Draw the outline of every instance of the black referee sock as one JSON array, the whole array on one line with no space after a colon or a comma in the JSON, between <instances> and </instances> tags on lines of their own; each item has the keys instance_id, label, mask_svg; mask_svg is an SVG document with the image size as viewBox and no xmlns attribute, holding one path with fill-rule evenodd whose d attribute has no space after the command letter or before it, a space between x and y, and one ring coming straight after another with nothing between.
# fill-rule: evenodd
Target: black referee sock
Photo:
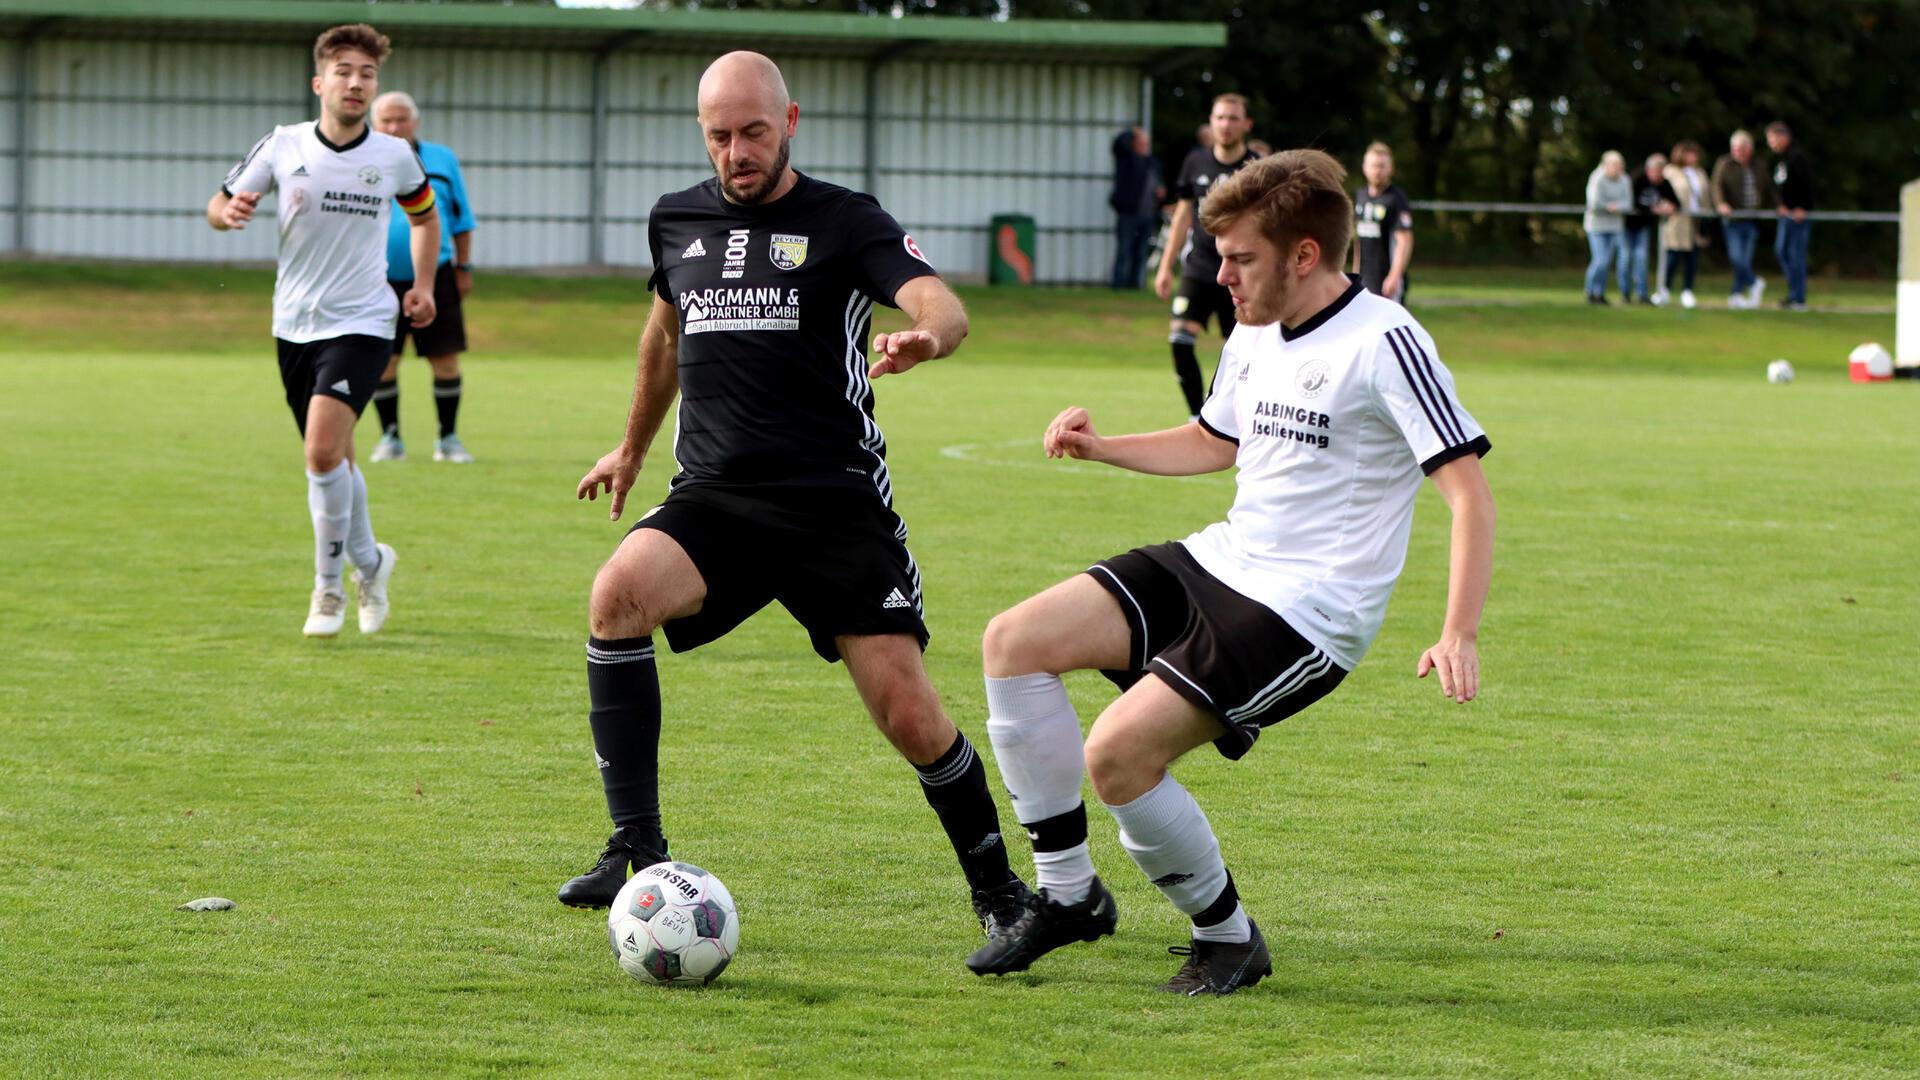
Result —
<instances>
[{"instance_id":1,"label":"black referee sock","mask_svg":"<svg viewBox=\"0 0 1920 1080\"><path fill-rule=\"evenodd\" d=\"M636 827L655 839L661 835L661 818L658 797L658 745L661 722L661 704L653 644L650 637L606 640L591 636L587 645L587 678L591 704L590 719L595 750L610 815L615 827Z\"/></svg>"},{"instance_id":2,"label":"black referee sock","mask_svg":"<svg viewBox=\"0 0 1920 1080\"><path fill-rule=\"evenodd\" d=\"M383 434L399 435L399 387L397 378L379 382L372 400L375 405Z\"/></svg>"},{"instance_id":3,"label":"black referee sock","mask_svg":"<svg viewBox=\"0 0 1920 1080\"><path fill-rule=\"evenodd\" d=\"M455 434L462 389L462 377L456 376L450 379L435 378L433 383L435 402L439 421L440 439Z\"/></svg>"},{"instance_id":4,"label":"black referee sock","mask_svg":"<svg viewBox=\"0 0 1920 1080\"><path fill-rule=\"evenodd\" d=\"M929 765L915 766L926 799L939 818L954 849L970 887L975 890L991 890L1014 880L999 827L997 809L987 783L984 765L963 733L957 733L954 743L939 759Z\"/></svg>"},{"instance_id":5,"label":"black referee sock","mask_svg":"<svg viewBox=\"0 0 1920 1080\"><path fill-rule=\"evenodd\" d=\"M1194 338L1183 333L1170 338L1174 369L1187 404L1189 415L1198 415L1204 400L1202 375L1195 351Z\"/></svg>"}]
</instances>

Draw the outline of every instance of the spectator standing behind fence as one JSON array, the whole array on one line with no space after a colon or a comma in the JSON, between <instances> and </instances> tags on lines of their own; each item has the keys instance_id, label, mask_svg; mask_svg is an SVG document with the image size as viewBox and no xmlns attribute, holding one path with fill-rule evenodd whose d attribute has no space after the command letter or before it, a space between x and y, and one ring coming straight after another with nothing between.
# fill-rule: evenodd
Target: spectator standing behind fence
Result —
<instances>
[{"instance_id":1,"label":"spectator standing behind fence","mask_svg":"<svg viewBox=\"0 0 1920 1080\"><path fill-rule=\"evenodd\" d=\"M1753 260L1759 232L1759 221L1750 217L1732 217L1735 213L1761 211L1774 208L1776 204L1772 181L1753 157L1754 145L1750 133L1737 129L1730 138L1729 152L1716 162L1710 181L1716 209L1722 219L1729 260L1733 269L1733 280L1728 300L1728 308L1749 309L1758 307L1765 290L1765 281L1753 272Z\"/></svg>"},{"instance_id":2,"label":"spectator standing behind fence","mask_svg":"<svg viewBox=\"0 0 1920 1080\"><path fill-rule=\"evenodd\" d=\"M1702 222L1708 214L1708 178L1699 165L1701 147L1694 140L1682 140L1674 146L1671 159L1664 172L1676 209L1662 224L1662 236L1665 252L1659 288L1652 301L1657 305L1668 302L1675 268L1684 267L1683 287L1680 296L1681 307L1691 310L1696 306L1695 288L1699 248L1704 245Z\"/></svg>"},{"instance_id":3,"label":"spectator standing behind fence","mask_svg":"<svg viewBox=\"0 0 1920 1080\"><path fill-rule=\"evenodd\" d=\"M1624 257L1624 214L1631 206L1633 194L1632 182L1626 175L1624 158L1618 151L1610 150L1604 153L1600 165L1590 176L1586 190L1586 210L1582 223L1588 236L1591 258L1585 277L1586 299L1591 304L1606 305L1605 287L1610 263L1617 263L1624 287L1626 272Z\"/></svg>"},{"instance_id":4,"label":"spectator standing behind fence","mask_svg":"<svg viewBox=\"0 0 1920 1080\"><path fill-rule=\"evenodd\" d=\"M1786 311L1806 311L1806 282L1811 222L1807 219L1814 204L1814 188L1810 165L1795 143L1790 128L1783 122L1775 121L1766 128L1766 139L1775 158L1772 180L1777 192L1778 221L1775 250L1778 261L1787 280L1789 294L1782 305Z\"/></svg>"},{"instance_id":5,"label":"spectator standing behind fence","mask_svg":"<svg viewBox=\"0 0 1920 1080\"><path fill-rule=\"evenodd\" d=\"M1647 158L1643 170L1632 177L1632 206L1625 219L1626 258L1619 277L1623 301L1631 303L1636 297L1640 303L1650 303L1648 272L1649 253L1658 222L1675 211L1675 194L1664 178L1666 156L1655 152Z\"/></svg>"},{"instance_id":6,"label":"spectator standing behind fence","mask_svg":"<svg viewBox=\"0 0 1920 1080\"><path fill-rule=\"evenodd\" d=\"M1159 161L1152 154L1148 133L1143 127L1135 126L1119 133L1113 142L1114 182L1109 203L1116 213L1116 250L1110 287L1119 290L1139 289L1143 283L1143 269L1146 250L1158 226L1160 204L1166 193L1161 181Z\"/></svg>"}]
</instances>

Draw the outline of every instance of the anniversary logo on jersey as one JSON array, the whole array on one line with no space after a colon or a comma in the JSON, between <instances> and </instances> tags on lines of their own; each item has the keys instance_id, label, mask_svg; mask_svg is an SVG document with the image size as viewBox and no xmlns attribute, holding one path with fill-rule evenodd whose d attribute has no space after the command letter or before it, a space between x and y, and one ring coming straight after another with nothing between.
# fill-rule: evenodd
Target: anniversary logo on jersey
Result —
<instances>
[{"instance_id":1,"label":"anniversary logo on jersey","mask_svg":"<svg viewBox=\"0 0 1920 1080\"><path fill-rule=\"evenodd\" d=\"M769 259L774 267L781 270L791 270L800 267L807 258L808 240L807 236L774 233L770 236Z\"/></svg>"},{"instance_id":2,"label":"anniversary logo on jersey","mask_svg":"<svg viewBox=\"0 0 1920 1080\"><path fill-rule=\"evenodd\" d=\"M1327 361L1316 359L1303 364L1296 375L1296 388L1302 396L1309 399L1318 397L1326 388L1330 375L1330 366Z\"/></svg>"}]
</instances>

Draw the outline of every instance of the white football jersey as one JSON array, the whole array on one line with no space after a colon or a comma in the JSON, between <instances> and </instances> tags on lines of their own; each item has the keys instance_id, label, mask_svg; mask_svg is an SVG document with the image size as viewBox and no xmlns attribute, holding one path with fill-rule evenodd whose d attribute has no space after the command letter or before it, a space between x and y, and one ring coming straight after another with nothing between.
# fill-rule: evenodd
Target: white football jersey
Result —
<instances>
[{"instance_id":1,"label":"white football jersey","mask_svg":"<svg viewBox=\"0 0 1920 1080\"><path fill-rule=\"evenodd\" d=\"M392 338L400 306L386 280L389 201L398 198L409 215L433 212L432 191L415 150L404 140L369 130L346 146L331 144L310 121L276 127L228 175L221 189L229 195L242 191L278 192L279 249L273 324L274 337L297 343L358 334Z\"/></svg>"},{"instance_id":2,"label":"white football jersey","mask_svg":"<svg viewBox=\"0 0 1920 1080\"><path fill-rule=\"evenodd\" d=\"M1434 342L1401 305L1363 290L1356 281L1337 301L1297 329L1239 324L1228 340L1199 421L1211 432L1236 442L1237 493L1228 517L1182 541L1201 567L1235 590L1267 606L1348 671L1355 667L1375 638L1405 559L1415 497L1423 476L1456 457L1491 449L1483 430L1457 401L1451 375L1440 362Z\"/></svg>"}]
</instances>

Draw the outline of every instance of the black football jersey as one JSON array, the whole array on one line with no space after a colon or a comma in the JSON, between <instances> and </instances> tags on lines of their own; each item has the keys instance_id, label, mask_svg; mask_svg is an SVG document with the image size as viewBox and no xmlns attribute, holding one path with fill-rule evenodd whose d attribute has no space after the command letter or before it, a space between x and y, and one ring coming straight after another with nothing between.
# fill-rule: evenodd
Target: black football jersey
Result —
<instances>
[{"instance_id":1,"label":"black football jersey","mask_svg":"<svg viewBox=\"0 0 1920 1080\"><path fill-rule=\"evenodd\" d=\"M1191 200L1193 204L1193 217L1186 246L1182 254L1189 278L1198 275L1211 282L1221 266L1214 238L1201 227L1198 216L1201 204L1212 187L1258 159L1260 155L1249 149L1233 164L1223 164L1216 160L1211 149L1198 146L1188 154L1183 163L1172 193L1175 200Z\"/></svg>"},{"instance_id":2,"label":"black football jersey","mask_svg":"<svg viewBox=\"0 0 1920 1080\"><path fill-rule=\"evenodd\" d=\"M849 487L875 492L890 503L884 439L876 422L866 354L873 303L892 305L898 289L913 278L934 273L910 235L870 196L799 174L794 188L771 204L737 205L725 200L715 179L659 199L649 217L648 236L654 270L649 287L677 308L680 327L678 369L680 398L674 451L680 470L672 484L772 484Z\"/></svg>"},{"instance_id":3,"label":"black football jersey","mask_svg":"<svg viewBox=\"0 0 1920 1080\"><path fill-rule=\"evenodd\" d=\"M1355 237L1362 280L1377 290L1378 283L1384 280L1391 267L1394 235L1398 230L1412 231L1411 203L1401 188L1391 184L1377 197L1364 184L1353 195Z\"/></svg>"}]
</instances>

